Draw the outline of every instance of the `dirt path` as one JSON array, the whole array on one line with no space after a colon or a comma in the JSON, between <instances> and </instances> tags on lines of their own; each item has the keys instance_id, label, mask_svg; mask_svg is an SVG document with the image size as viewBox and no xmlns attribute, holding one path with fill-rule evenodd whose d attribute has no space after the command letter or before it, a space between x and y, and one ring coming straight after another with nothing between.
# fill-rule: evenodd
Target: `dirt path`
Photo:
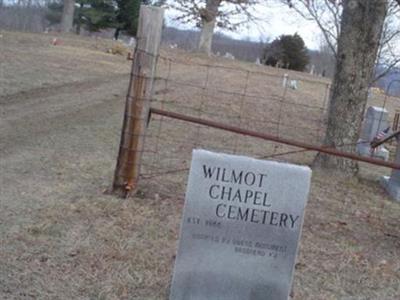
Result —
<instances>
[{"instance_id":1,"label":"dirt path","mask_svg":"<svg viewBox=\"0 0 400 300\"><path fill-rule=\"evenodd\" d=\"M0 219L0 230L1 244L5 246L0 257L0 262L4 263L8 254L26 248L16 238L24 235L33 227L38 225L38 213L47 207L62 205L79 196L81 192L91 188L98 189L93 194L100 194L98 179L105 181L113 167L120 128L118 124L123 112L124 95L128 82L128 75L122 75L118 77L103 77L93 81L76 83L62 86L30 91L0 98L1 112L0 137L1 200ZM0 287L9 289L16 299L23 299L22 295L15 295L12 288L15 283L6 280L14 272L6 267L0 271ZM101 170L104 165L106 174L99 174L90 179L93 186L88 185L87 170ZM101 182L105 187L109 182ZM0 290L0 295L7 292Z\"/></svg>"},{"instance_id":2,"label":"dirt path","mask_svg":"<svg viewBox=\"0 0 400 300\"><path fill-rule=\"evenodd\" d=\"M35 264L45 251L48 257L68 257L64 251L75 240L66 238L65 234L73 229L74 225L49 216L49 211L65 212L65 207L88 193L102 197L102 187L109 185L116 156L125 97L129 75L129 64L121 57L105 56L101 51L69 46L50 48L47 43L50 36L5 33L0 46L0 168L0 299L78 299L72 287L66 288L67 292L60 292L57 288L64 289L61 277L52 283L46 277L50 272ZM51 242L44 247L43 237L48 237ZM60 269L56 268L55 273L59 274Z\"/></svg>"},{"instance_id":3,"label":"dirt path","mask_svg":"<svg viewBox=\"0 0 400 300\"><path fill-rule=\"evenodd\" d=\"M64 86L30 91L0 98L2 113L0 129L0 148L2 175L2 180L6 187L14 186L16 189L2 190L2 207L7 209L0 212L18 209L21 205L15 199L25 195L29 198L35 197L35 201L29 201L28 205L35 205L44 190L53 185L59 171L53 173L48 171L67 161L68 156L73 156L78 148L80 155L90 155L92 151L96 152L95 142L112 132L111 137L107 137L112 144L107 147L111 154L118 137L118 129L114 126L106 128L106 124L118 124L115 120L121 118L123 105L123 93L127 86L127 75L122 75L117 78L100 78L95 81L74 83ZM33 191L26 191L27 183L32 187ZM48 180L48 187L41 186ZM10 223L1 218L9 227ZM21 179L21 171L24 175ZM23 195L17 195L20 191Z\"/></svg>"}]
</instances>

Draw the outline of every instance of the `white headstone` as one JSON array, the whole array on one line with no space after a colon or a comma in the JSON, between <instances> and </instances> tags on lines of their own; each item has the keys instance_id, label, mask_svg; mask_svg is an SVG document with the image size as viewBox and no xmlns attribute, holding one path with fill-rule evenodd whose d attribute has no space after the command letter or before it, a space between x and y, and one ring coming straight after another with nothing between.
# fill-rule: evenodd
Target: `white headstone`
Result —
<instances>
[{"instance_id":1,"label":"white headstone","mask_svg":"<svg viewBox=\"0 0 400 300\"><path fill-rule=\"evenodd\" d=\"M290 85L289 85L291 89L296 90L298 89L297 80L290 80Z\"/></svg>"},{"instance_id":2,"label":"white headstone","mask_svg":"<svg viewBox=\"0 0 400 300\"><path fill-rule=\"evenodd\" d=\"M390 126L388 120L388 111L383 108L374 106L370 106L367 110L362 132L361 139L372 141L376 136L379 132L385 129Z\"/></svg>"},{"instance_id":3,"label":"white headstone","mask_svg":"<svg viewBox=\"0 0 400 300\"><path fill-rule=\"evenodd\" d=\"M170 300L242 300L246 299L257 300L271 299L276 300L287 300L290 292L296 255L302 227L304 211L308 196L310 184L311 170L305 167L269 161L263 161L241 156L218 154L202 150L194 150L186 195L178 249L171 289Z\"/></svg>"},{"instance_id":4,"label":"white headstone","mask_svg":"<svg viewBox=\"0 0 400 300\"><path fill-rule=\"evenodd\" d=\"M314 75L315 71L315 65L311 65L310 72L311 75Z\"/></svg>"},{"instance_id":5,"label":"white headstone","mask_svg":"<svg viewBox=\"0 0 400 300\"><path fill-rule=\"evenodd\" d=\"M357 145L357 151L360 155L367 156L373 156L387 161L389 158L389 152L384 146L380 146L374 151L372 151L370 144L379 133L391 126L390 125L388 119L388 111L385 109L380 107L370 106L367 111L362 128L360 139Z\"/></svg>"},{"instance_id":6,"label":"white headstone","mask_svg":"<svg viewBox=\"0 0 400 300\"><path fill-rule=\"evenodd\" d=\"M136 39L132 37L131 37L128 44L129 47L135 47L136 45Z\"/></svg>"},{"instance_id":7,"label":"white headstone","mask_svg":"<svg viewBox=\"0 0 400 300\"><path fill-rule=\"evenodd\" d=\"M282 86L285 87L287 86L288 78L289 78L288 74L285 73L283 77Z\"/></svg>"},{"instance_id":8,"label":"white headstone","mask_svg":"<svg viewBox=\"0 0 400 300\"><path fill-rule=\"evenodd\" d=\"M235 59L234 55L228 52L226 52L224 56L225 58L234 60Z\"/></svg>"},{"instance_id":9,"label":"white headstone","mask_svg":"<svg viewBox=\"0 0 400 300\"><path fill-rule=\"evenodd\" d=\"M380 181L383 186L391 196L394 200L400 202L400 170L397 170L393 169L390 177L388 176L383 176ZM400 141L398 137L397 140L397 145L396 152L395 163L400 164Z\"/></svg>"}]
</instances>

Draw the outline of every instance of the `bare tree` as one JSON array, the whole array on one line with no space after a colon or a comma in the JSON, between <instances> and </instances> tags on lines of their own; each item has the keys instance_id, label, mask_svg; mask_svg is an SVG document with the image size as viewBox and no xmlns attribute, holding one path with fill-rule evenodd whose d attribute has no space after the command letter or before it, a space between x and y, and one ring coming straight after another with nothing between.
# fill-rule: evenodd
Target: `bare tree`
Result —
<instances>
[{"instance_id":1,"label":"bare tree","mask_svg":"<svg viewBox=\"0 0 400 300\"><path fill-rule=\"evenodd\" d=\"M68 32L72 31L73 27L74 14L75 6L75 0L64 0L63 10L61 24L61 31L64 32Z\"/></svg>"},{"instance_id":2,"label":"bare tree","mask_svg":"<svg viewBox=\"0 0 400 300\"><path fill-rule=\"evenodd\" d=\"M314 67L314 71L319 74L325 77L333 78L336 64L336 59L335 55L327 43L324 37L320 38L320 43L318 51L310 51L310 62Z\"/></svg>"},{"instance_id":3,"label":"bare tree","mask_svg":"<svg viewBox=\"0 0 400 300\"><path fill-rule=\"evenodd\" d=\"M279 0L287 4L306 20L312 21L317 25L324 37L329 48L336 57L337 51L337 42L341 27L341 22L344 0ZM400 9L397 4L400 0L389 0L386 13L384 27L382 33L377 57L376 64L380 66L380 71L375 73L371 83L375 82L389 73L394 68L398 66L400 62L400 54L395 46L400 40L400 30L396 21L400 18Z\"/></svg>"},{"instance_id":4,"label":"bare tree","mask_svg":"<svg viewBox=\"0 0 400 300\"><path fill-rule=\"evenodd\" d=\"M340 28L342 9L342 3L340 0L339 2L332 0L281 0L281 2L288 4L290 8L294 9L297 13L305 19L314 22L318 26L326 41L326 43L332 52L336 55L337 41L340 32Z\"/></svg>"},{"instance_id":5,"label":"bare tree","mask_svg":"<svg viewBox=\"0 0 400 300\"><path fill-rule=\"evenodd\" d=\"M377 81L388 74L395 68L399 66L400 62L400 54L397 46L400 41L400 30L399 26L398 21L400 17L400 7L396 1L389 1L387 12L380 42L377 58L377 65L382 67L381 70L376 70L374 77L373 82Z\"/></svg>"},{"instance_id":6,"label":"bare tree","mask_svg":"<svg viewBox=\"0 0 400 300\"><path fill-rule=\"evenodd\" d=\"M250 6L258 3L260 0L176 0L169 5L181 13L176 19L185 23L195 22L197 26L201 28L201 34L198 46L199 51L209 54L211 53L212 39L214 31L216 26L230 30L234 30L243 23L254 18L249 11ZM242 21L245 16L246 21Z\"/></svg>"},{"instance_id":7,"label":"bare tree","mask_svg":"<svg viewBox=\"0 0 400 300\"><path fill-rule=\"evenodd\" d=\"M340 32L338 40L336 69L332 87L329 110L328 125L325 140L326 145L334 148L343 147L348 151L354 152L360 129L363 115L367 101L368 88L372 78L381 37L388 6L388 0L343 0L343 13L341 19ZM334 168L348 174L355 174L359 171L357 163L343 158L320 154L316 160L316 164L324 168Z\"/></svg>"}]
</instances>

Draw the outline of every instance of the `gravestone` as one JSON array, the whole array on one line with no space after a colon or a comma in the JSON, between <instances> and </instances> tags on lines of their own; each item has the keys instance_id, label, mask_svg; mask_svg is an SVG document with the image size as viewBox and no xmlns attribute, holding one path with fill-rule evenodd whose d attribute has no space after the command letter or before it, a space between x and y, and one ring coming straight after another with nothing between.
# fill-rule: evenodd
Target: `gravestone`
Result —
<instances>
[{"instance_id":1,"label":"gravestone","mask_svg":"<svg viewBox=\"0 0 400 300\"><path fill-rule=\"evenodd\" d=\"M282 87L286 88L287 87L287 83L289 78L289 75L285 73L283 76Z\"/></svg>"},{"instance_id":2,"label":"gravestone","mask_svg":"<svg viewBox=\"0 0 400 300\"><path fill-rule=\"evenodd\" d=\"M296 255L303 221L303 215L309 191L311 172L310 168L269 161L263 161L241 156L218 154L202 150L194 150L186 195L178 249L171 289L170 300L261 300L269 299L278 300L287 300L290 292Z\"/></svg>"},{"instance_id":3,"label":"gravestone","mask_svg":"<svg viewBox=\"0 0 400 300\"><path fill-rule=\"evenodd\" d=\"M393 169L390 177L388 176L382 176L380 180L381 184L391 196L394 200L400 202L400 170L397 170ZM397 143L396 154L395 163L400 164L400 141L398 136L397 139Z\"/></svg>"},{"instance_id":4,"label":"gravestone","mask_svg":"<svg viewBox=\"0 0 400 300\"><path fill-rule=\"evenodd\" d=\"M315 65L311 65L310 72L311 75L314 75L315 71Z\"/></svg>"},{"instance_id":5,"label":"gravestone","mask_svg":"<svg viewBox=\"0 0 400 300\"><path fill-rule=\"evenodd\" d=\"M136 45L136 39L132 37L129 39L128 47L134 48Z\"/></svg>"},{"instance_id":6,"label":"gravestone","mask_svg":"<svg viewBox=\"0 0 400 300\"><path fill-rule=\"evenodd\" d=\"M383 146L377 147L373 153L370 144L370 142L374 140L378 133L386 129L390 126L388 120L388 111L385 109L380 107L370 106L367 111L363 124L360 138L357 145L357 151L360 155L365 156L371 156L375 157L380 158L386 161L389 159L389 151Z\"/></svg>"},{"instance_id":7,"label":"gravestone","mask_svg":"<svg viewBox=\"0 0 400 300\"><path fill-rule=\"evenodd\" d=\"M230 59L234 60L235 59L234 55L228 52L226 52L224 56L224 58Z\"/></svg>"},{"instance_id":8,"label":"gravestone","mask_svg":"<svg viewBox=\"0 0 400 300\"><path fill-rule=\"evenodd\" d=\"M290 80L290 84L289 87L294 90L297 90L298 88L298 83L297 85L298 81L296 80Z\"/></svg>"}]
</instances>

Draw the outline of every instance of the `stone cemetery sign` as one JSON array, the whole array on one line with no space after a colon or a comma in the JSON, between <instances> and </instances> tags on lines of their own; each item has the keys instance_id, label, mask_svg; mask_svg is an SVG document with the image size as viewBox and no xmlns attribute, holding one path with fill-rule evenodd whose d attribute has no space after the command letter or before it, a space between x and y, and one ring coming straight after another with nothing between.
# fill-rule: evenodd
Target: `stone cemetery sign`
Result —
<instances>
[{"instance_id":1,"label":"stone cemetery sign","mask_svg":"<svg viewBox=\"0 0 400 300\"><path fill-rule=\"evenodd\" d=\"M303 221L304 210L309 191L311 172L310 168L269 161L263 161L241 156L218 154L202 150L194 150L187 190L179 243L171 289L170 300L283 300L287 300L290 292L295 260Z\"/></svg>"}]
</instances>

